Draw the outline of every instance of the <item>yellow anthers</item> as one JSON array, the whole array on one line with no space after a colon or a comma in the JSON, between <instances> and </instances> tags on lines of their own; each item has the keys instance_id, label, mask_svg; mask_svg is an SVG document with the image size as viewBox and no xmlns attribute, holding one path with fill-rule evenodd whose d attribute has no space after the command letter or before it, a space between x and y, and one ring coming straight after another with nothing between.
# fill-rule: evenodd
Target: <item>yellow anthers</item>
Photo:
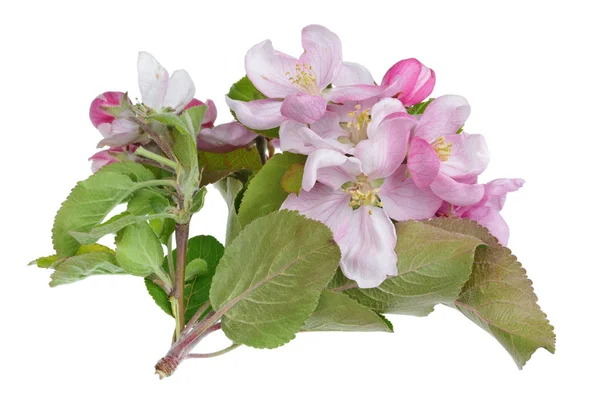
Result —
<instances>
[{"instance_id":1,"label":"yellow anthers","mask_svg":"<svg viewBox=\"0 0 600 400\"><path fill-rule=\"evenodd\" d=\"M351 198L349 204L354 210L362 206L372 206L381 207L383 206L381 201L377 194L380 189L373 188L366 182L357 181L359 182L354 183L343 189L346 193L350 194Z\"/></svg>"},{"instance_id":2,"label":"yellow anthers","mask_svg":"<svg viewBox=\"0 0 600 400\"><path fill-rule=\"evenodd\" d=\"M305 64L301 64L297 63L295 69L295 74L288 72L286 74L289 80L292 84L297 85L304 89L308 93L314 95L318 95L319 91L316 82L317 78L315 74L311 65Z\"/></svg>"},{"instance_id":3,"label":"yellow anthers","mask_svg":"<svg viewBox=\"0 0 600 400\"><path fill-rule=\"evenodd\" d=\"M361 112L362 105L359 104L355 105L355 111L350 112L346 115L352 119L346 123L341 125L351 134L351 140L356 144L360 141L366 139L366 126L371 122L370 107Z\"/></svg>"},{"instance_id":4,"label":"yellow anthers","mask_svg":"<svg viewBox=\"0 0 600 400\"><path fill-rule=\"evenodd\" d=\"M444 137L438 137L432 144L433 147L437 154L439 158L442 162L448 161L451 155L452 142L446 141Z\"/></svg>"}]
</instances>

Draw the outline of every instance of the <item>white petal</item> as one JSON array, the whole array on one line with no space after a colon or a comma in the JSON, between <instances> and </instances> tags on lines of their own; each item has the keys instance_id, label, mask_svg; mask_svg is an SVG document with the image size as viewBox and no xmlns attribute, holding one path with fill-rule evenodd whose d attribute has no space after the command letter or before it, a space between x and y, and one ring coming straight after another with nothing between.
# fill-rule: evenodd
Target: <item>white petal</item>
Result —
<instances>
[{"instance_id":1,"label":"white petal","mask_svg":"<svg viewBox=\"0 0 600 400\"><path fill-rule=\"evenodd\" d=\"M373 77L367 68L357 63L343 62L342 66L339 72L335 78L334 77L333 84L336 86L346 86L359 84L363 84L372 85L375 83Z\"/></svg>"},{"instance_id":2,"label":"white petal","mask_svg":"<svg viewBox=\"0 0 600 400\"><path fill-rule=\"evenodd\" d=\"M146 52L140 52L138 56L138 83L143 103L148 106L154 109L158 109L162 108L163 103L167 90L169 75L162 65L150 54Z\"/></svg>"},{"instance_id":3,"label":"white petal","mask_svg":"<svg viewBox=\"0 0 600 400\"><path fill-rule=\"evenodd\" d=\"M176 110L177 113L181 112L192 100L194 98L195 90L194 84L189 74L184 70L177 70L172 75L169 80L165 97L162 106L165 107L170 107Z\"/></svg>"},{"instance_id":4,"label":"white petal","mask_svg":"<svg viewBox=\"0 0 600 400\"><path fill-rule=\"evenodd\" d=\"M305 165L302 184L302 188L307 191L311 190L317 181L325 184L333 188L338 188L348 181L354 181L356 177L362 174L360 161L353 157L348 157L335 150L325 149L320 149L311 153L308 158Z\"/></svg>"}]
</instances>

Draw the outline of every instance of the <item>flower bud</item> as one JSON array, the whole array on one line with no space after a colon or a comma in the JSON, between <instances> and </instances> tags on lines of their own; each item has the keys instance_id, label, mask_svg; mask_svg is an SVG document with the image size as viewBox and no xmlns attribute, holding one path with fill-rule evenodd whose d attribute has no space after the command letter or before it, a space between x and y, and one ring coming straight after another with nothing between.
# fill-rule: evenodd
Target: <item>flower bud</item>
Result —
<instances>
[{"instance_id":1,"label":"flower bud","mask_svg":"<svg viewBox=\"0 0 600 400\"><path fill-rule=\"evenodd\" d=\"M94 154L89 159L92 163L91 168L94 173L104 166L115 162L119 162L121 160L116 156L120 153L124 153L125 149L121 147L109 148L111 149L101 151Z\"/></svg>"},{"instance_id":2,"label":"flower bud","mask_svg":"<svg viewBox=\"0 0 600 400\"><path fill-rule=\"evenodd\" d=\"M233 122L219 125L213 128L202 128L197 139L197 146L199 150L220 153L229 152L245 146L256 138L257 134L244 126L237 122Z\"/></svg>"},{"instance_id":3,"label":"flower bud","mask_svg":"<svg viewBox=\"0 0 600 400\"><path fill-rule=\"evenodd\" d=\"M411 106L419 103L426 99L432 93L436 79L434 71L424 65L416 59L412 58L410 59L402 60L393 65L386 73L382 81L382 85L389 85L397 79L401 79L401 85L400 92L396 97L406 106Z\"/></svg>"},{"instance_id":4,"label":"flower bud","mask_svg":"<svg viewBox=\"0 0 600 400\"><path fill-rule=\"evenodd\" d=\"M202 120L201 128L210 128L214 127L214 123L217 117L217 110L215 105L213 101L209 99L205 103L195 98L183 109L185 110L197 106L206 106L207 108Z\"/></svg>"},{"instance_id":5,"label":"flower bud","mask_svg":"<svg viewBox=\"0 0 600 400\"><path fill-rule=\"evenodd\" d=\"M91 104L89 114L92 124L97 128L102 124L111 124L114 120L116 118L114 114L110 113L107 109L110 107L119 107L125 94L122 92L114 92L106 92L96 97Z\"/></svg>"}]
</instances>

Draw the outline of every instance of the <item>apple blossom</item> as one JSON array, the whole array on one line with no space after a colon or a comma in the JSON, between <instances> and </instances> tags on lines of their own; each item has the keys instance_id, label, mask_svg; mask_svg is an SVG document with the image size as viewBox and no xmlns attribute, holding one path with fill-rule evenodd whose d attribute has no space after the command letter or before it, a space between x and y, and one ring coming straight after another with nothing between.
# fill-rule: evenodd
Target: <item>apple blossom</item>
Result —
<instances>
[{"instance_id":1,"label":"apple blossom","mask_svg":"<svg viewBox=\"0 0 600 400\"><path fill-rule=\"evenodd\" d=\"M414 58L399 61L390 68L386 73L382 81L382 85L389 85L397 79L401 79L401 84L397 98L406 106L411 106L421 102L427 98L433 90L436 81L435 72L424 65Z\"/></svg>"}]
</instances>

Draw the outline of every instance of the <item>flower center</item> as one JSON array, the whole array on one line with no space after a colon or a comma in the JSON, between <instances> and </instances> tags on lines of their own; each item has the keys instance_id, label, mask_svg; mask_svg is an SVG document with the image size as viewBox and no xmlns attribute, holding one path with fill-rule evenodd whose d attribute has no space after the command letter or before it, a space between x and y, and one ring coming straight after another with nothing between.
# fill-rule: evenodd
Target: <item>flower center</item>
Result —
<instances>
[{"instance_id":1,"label":"flower center","mask_svg":"<svg viewBox=\"0 0 600 400\"><path fill-rule=\"evenodd\" d=\"M357 178L357 182L349 182L342 186L342 190L350 195L350 200L349 204L353 209L357 209L362 206L370 206L381 207L383 206L381 200L377 194L379 189L374 187L368 182L366 181L366 177L362 176Z\"/></svg>"},{"instance_id":2,"label":"flower center","mask_svg":"<svg viewBox=\"0 0 600 400\"><path fill-rule=\"evenodd\" d=\"M320 93L316 83L317 79L315 74L311 65L307 64L301 64L297 63L295 69L295 73L287 72L286 75L291 83L300 87L307 93L313 95L319 95Z\"/></svg>"},{"instance_id":3,"label":"flower center","mask_svg":"<svg viewBox=\"0 0 600 400\"><path fill-rule=\"evenodd\" d=\"M439 158L442 162L448 161L451 155L452 142L446 141L444 137L438 137L432 144L433 147Z\"/></svg>"},{"instance_id":4,"label":"flower center","mask_svg":"<svg viewBox=\"0 0 600 400\"><path fill-rule=\"evenodd\" d=\"M348 122L341 123L342 128L350 133L350 141L356 144L362 140L367 139L367 127L371 120L370 108L361 111L361 105L357 104L355 107L355 111L350 112L347 114L350 119Z\"/></svg>"}]
</instances>

